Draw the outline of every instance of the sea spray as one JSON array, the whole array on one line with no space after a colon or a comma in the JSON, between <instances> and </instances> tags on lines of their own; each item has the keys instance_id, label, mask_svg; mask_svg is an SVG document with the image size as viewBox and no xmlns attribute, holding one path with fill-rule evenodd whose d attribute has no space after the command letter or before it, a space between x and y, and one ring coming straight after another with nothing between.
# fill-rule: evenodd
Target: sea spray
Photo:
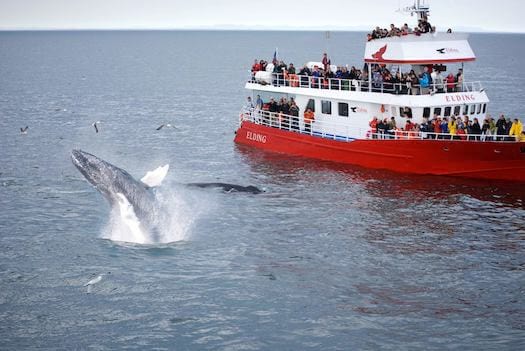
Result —
<instances>
[{"instance_id":1,"label":"sea spray","mask_svg":"<svg viewBox=\"0 0 525 351\"><path fill-rule=\"evenodd\" d=\"M210 201L211 197L204 196L199 192L192 191L182 186L174 186L164 185L160 188L154 190L159 209L154 215L158 217L154 219L157 224L153 230L148 230L142 226L139 220L133 211L133 207L125 201L121 201L112 208L109 223L103 231L102 237L116 242L122 242L151 245L158 244L163 244L186 240L189 240L192 234L192 229L194 225L203 214L209 211L214 201Z\"/></svg>"}]
</instances>

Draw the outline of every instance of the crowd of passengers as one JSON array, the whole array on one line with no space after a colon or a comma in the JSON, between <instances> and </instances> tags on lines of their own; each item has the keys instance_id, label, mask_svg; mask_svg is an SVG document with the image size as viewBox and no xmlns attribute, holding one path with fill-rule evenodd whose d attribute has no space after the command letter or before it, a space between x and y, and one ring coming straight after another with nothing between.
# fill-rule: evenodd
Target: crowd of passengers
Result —
<instances>
[{"instance_id":1,"label":"crowd of passengers","mask_svg":"<svg viewBox=\"0 0 525 351\"><path fill-rule=\"evenodd\" d=\"M254 110L262 112L263 123L269 125L281 125L282 128L299 131L299 109L293 97L288 100L286 97L281 97L277 102L272 96L266 104L258 94L254 103L250 97L247 97L247 103L244 109L253 113ZM273 119L276 123L271 123Z\"/></svg>"},{"instance_id":2,"label":"crowd of passengers","mask_svg":"<svg viewBox=\"0 0 525 351\"><path fill-rule=\"evenodd\" d=\"M371 33L367 34L367 40L369 41L382 38L390 37L403 36L413 34L418 36L425 33L436 33L436 28L429 23L427 17L423 15L423 18L418 20L418 25L412 29L412 28L406 23L400 27L396 27L394 24L390 24L390 29L385 28L381 28L377 25L375 29L373 29ZM449 28L446 33L450 33L453 31Z\"/></svg>"},{"instance_id":3,"label":"crowd of passengers","mask_svg":"<svg viewBox=\"0 0 525 351\"><path fill-rule=\"evenodd\" d=\"M420 124L412 122L411 110L407 108L403 112L403 116L406 120L405 126L397 126L395 117L380 119L374 117L369 124L372 138L422 137L429 139L483 140L510 141L525 141L525 133L521 121L516 118L512 121L502 114L496 122L490 115L486 117L481 125L477 118L470 119L468 115L461 117L457 116L443 117L436 115L431 119L425 116ZM245 108L249 112L261 111L262 123L287 129L299 131L299 118L300 110L293 98L282 97L277 101L272 97L265 103L258 94L255 102L248 96ZM315 118L312 111L307 109L304 114L310 112L310 125Z\"/></svg>"},{"instance_id":4,"label":"crowd of passengers","mask_svg":"<svg viewBox=\"0 0 525 351\"><path fill-rule=\"evenodd\" d=\"M342 90L355 90L356 86L349 83L354 80L361 81L362 88L368 88L369 78L368 69L371 68L371 90L375 92L385 92L389 93L415 95L462 91L463 79L463 72L461 67L456 74L450 73L444 77L445 65L428 65L423 67L423 71L418 75L413 69L408 72L401 72L398 68L397 72L392 72L383 64L365 64L364 69L360 70L353 66L349 69L345 66L337 66L334 73L330 68L330 60L324 52L322 60L323 68L316 65L311 69L305 64L298 71L293 63L287 64L283 61L274 60L273 73L273 85L279 86L306 87ZM268 61L255 59L251 69L253 82L257 72L266 70Z\"/></svg>"},{"instance_id":5,"label":"crowd of passengers","mask_svg":"<svg viewBox=\"0 0 525 351\"><path fill-rule=\"evenodd\" d=\"M436 115L430 120L426 116L421 124L413 123L409 115L404 115L407 119L405 126L401 128L396 125L396 121L394 117L388 118L381 120L375 117L369 123L372 138L422 137L430 139L484 140L509 141L525 141L525 132L522 124L520 120L516 118L513 121L502 114L496 122L492 117L487 116L481 126L477 118L470 120L466 114L462 119L460 116L442 117Z\"/></svg>"}]
</instances>

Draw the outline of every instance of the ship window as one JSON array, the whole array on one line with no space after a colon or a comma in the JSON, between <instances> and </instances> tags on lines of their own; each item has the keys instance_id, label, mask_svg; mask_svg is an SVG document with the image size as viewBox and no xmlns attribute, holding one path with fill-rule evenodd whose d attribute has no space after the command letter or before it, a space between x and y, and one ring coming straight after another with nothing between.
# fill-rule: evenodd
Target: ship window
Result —
<instances>
[{"instance_id":1,"label":"ship window","mask_svg":"<svg viewBox=\"0 0 525 351\"><path fill-rule=\"evenodd\" d=\"M468 110L469 106L468 105L464 105L463 114L464 115L468 114Z\"/></svg>"},{"instance_id":2,"label":"ship window","mask_svg":"<svg viewBox=\"0 0 525 351\"><path fill-rule=\"evenodd\" d=\"M451 114L451 108L452 107L448 106L446 107L445 107L444 111L444 115L445 117L449 117Z\"/></svg>"},{"instance_id":3,"label":"ship window","mask_svg":"<svg viewBox=\"0 0 525 351\"><path fill-rule=\"evenodd\" d=\"M425 107L423 110L423 117L428 117L426 118L430 117L430 109L429 107Z\"/></svg>"},{"instance_id":4,"label":"ship window","mask_svg":"<svg viewBox=\"0 0 525 351\"><path fill-rule=\"evenodd\" d=\"M488 104L483 104L483 113L485 114L486 113L487 105Z\"/></svg>"},{"instance_id":5,"label":"ship window","mask_svg":"<svg viewBox=\"0 0 525 351\"><path fill-rule=\"evenodd\" d=\"M457 105L459 106L455 106L454 109L454 115L459 116L461 111L461 106Z\"/></svg>"},{"instance_id":6,"label":"ship window","mask_svg":"<svg viewBox=\"0 0 525 351\"><path fill-rule=\"evenodd\" d=\"M481 112L481 104L478 104L477 107L478 107L477 110L477 114L480 114Z\"/></svg>"},{"instance_id":7,"label":"ship window","mask_svg":"<svg viewBox=\"0 0 525 351\"><path fill-rule=\"evenodd\" d=\"M412 111L410 107L405 107L401 110L400 108L400 113L402 117L408 118L412 118Z\"/></svg>"},{"instance_id":8,"label":"ship window","mask_svg":"<svg viewBox=\"0 0 525 351\"><path fill-rule=\"evenodd\" d=\"M329 101L321 100L322 113L325 114L331 114L331 101Z\"/></svg>"},{"instance_id":9,"label":"ship window","mask_svg":"<svg viewBox=\"0 0 525 351\"><path fill-rule=\"evenodd\" d=\"M434 110L434 114L438 116L441 116L441 109L440 107L436 107Z\"/></svg>"},{"instance_id":10,"label":"ship window","mask_svg":"<svg viewBox=\"0 0 525 351\"><path fill-rule=\"evenodd\" d=\"M471 115L475 113L475 105L470 105L470 113Z\"/></svg>"},{"instance_id":11,"label":"ship window","mask_svg":"<svg viewBox=\"0 0 525 351\"><path fill-rule=\"evenodd\" d=\"M307 109L311 109L313 113L314 111L315 113L315 103L314 99L309 99L309 100L305 108L305 112Z\"/></svg>"},{"instance_id":12,"label":"ship window","mask_svg":"<svg viewBox=\"0 0 525 351\"><path fill-rule=\"evenodd\" d=\"M338 108L339 116L347 117L349 116L349 112L348 103L340 103L342 102L338 103Z\"/></svg>"}]
</instances>

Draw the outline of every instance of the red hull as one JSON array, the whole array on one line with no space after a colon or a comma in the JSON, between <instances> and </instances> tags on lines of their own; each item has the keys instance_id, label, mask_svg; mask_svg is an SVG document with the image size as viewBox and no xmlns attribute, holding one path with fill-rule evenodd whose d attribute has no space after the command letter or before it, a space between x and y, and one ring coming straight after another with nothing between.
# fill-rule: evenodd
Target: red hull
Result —
<instances>
[{"instance_id":1,"label":"red hull","mask_svg":"<svg viewBox=\"0 0 525 351\"><path fill-rule=\"evenodd\" d=\"M378 169L385 169L403 173L442 175L446 175L462 177L525 182L525 142L495 142L436 140L355 140L350 142L334 140L287 131L243 121L236 133L235 142L275 152L349 164Z\"/></svg>"}]
</instances>

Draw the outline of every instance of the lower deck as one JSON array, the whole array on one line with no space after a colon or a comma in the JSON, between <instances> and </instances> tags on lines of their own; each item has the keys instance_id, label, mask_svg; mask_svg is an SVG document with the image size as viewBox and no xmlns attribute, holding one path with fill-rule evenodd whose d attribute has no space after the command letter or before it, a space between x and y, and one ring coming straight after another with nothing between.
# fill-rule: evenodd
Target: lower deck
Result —
<instances>
[{"instance_id":1,"label":"lower deck","mask_svg":"<svg viewBox=\"0 0 525 351\"><path fill-rule=\"evenodd\" d=\"M239 128L236 133L235 142L274 152L362 166L367 168L384 169L405 173L460 176L459 177L506 180L525 182L525 142L487 139L479 139L469 140L455 139L450 134L448 138L424 138L422 134L412 138L381 138L377 135L362 139L341 138L337 136L329 136L302 129L294 130L291 126L286 128L271 126L262 121L242 120Z\"/></svg>"}]
</instances>

